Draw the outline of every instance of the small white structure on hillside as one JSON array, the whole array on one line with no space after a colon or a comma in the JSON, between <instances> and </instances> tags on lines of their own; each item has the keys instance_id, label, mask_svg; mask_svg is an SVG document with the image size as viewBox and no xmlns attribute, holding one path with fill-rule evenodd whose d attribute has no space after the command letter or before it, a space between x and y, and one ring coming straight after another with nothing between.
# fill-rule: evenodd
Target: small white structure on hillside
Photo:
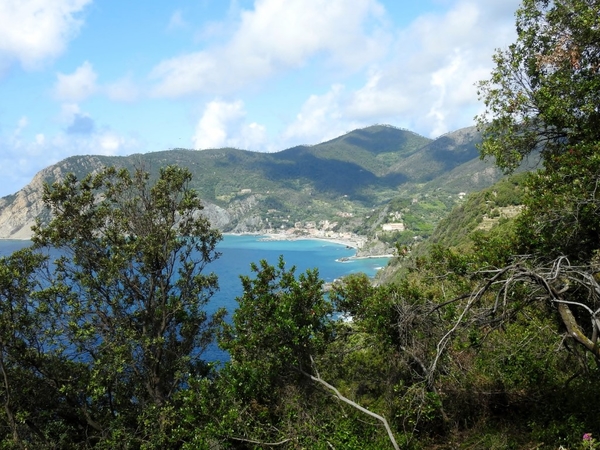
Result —
<instances>
[{"instance_id":1,"label":"small white structure on hillside","mask_svg":"<svg viewBox=\"0 0 600 450\"><path fill-rule=\"evenodd\" d=\"M403 223L387 223L382 225L383 231L405 231L405 227Z\"/></svg>"}]
</instances>

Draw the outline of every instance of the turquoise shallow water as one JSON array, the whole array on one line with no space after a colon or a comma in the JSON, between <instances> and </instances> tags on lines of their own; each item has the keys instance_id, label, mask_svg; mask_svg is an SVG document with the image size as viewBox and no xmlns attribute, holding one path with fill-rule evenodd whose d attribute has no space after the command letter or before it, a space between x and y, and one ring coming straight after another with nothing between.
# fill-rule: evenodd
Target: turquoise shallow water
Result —
<instances>
[{"instance_id":1,"label":"turquoise shallow water","mask_svg":"<svg viewBox=\"0 0 600 450\"><path fill-rule=\"evenodd\" d=\"M225 235L223 241L219 242L218 250L222 253L220 258L208 266L208 270L214 272L218 275L220 288L211 301L207 309L209 313L220 307L225 307L228 311L233 312L237 305L236 299L242 292L239 276L243 274L247 275L251 274L250 267L251 262L258 262L263 259L273 265L277 264L279 256L283 255L287 267L296 266L298 274L308 269L318 268L320 277L326 282L331 282L335 279L351 273L363 272L370 276L374 276L378 269L386 265L389 258L352 259L341 262L340 259L355 255L355 250L342 245L320 240L266 241L260 236L253 236L245 235L241 236ZM5 256L20 248L29 245L29 241L0 240L0 256ZM224 360L228 357L213 347L205 357L209 360L219 359Z\"/></svg>"},{"instance_id":2,"label":"turquoise shallow water","mask_svg":"<svg viewBox=\"0 0 600 450\"><path fill-rule=\"evenodd\" d=\"M320 277L326 282L331 282L335 279L356 272L363 272L370 276L374 276L378 269L386 265L389 258L351 259L343 262L338 260L355 255L355 250L342 245L320 240L266 241L259 236L233 236L227 235L218 247L222 253L221 258L211 265L211 269L219 275L220 284L219 305L231 309L235 308L235 297L241 294L240 274L250 274L250 263L264 259L273 265L277 264L279 256L283 255L287 267L295 266L297 274L313 268L318 268Z\"/></svg>"},{"instance_id":3,"label":"turquoise shallow water","mask_svg":"<svg viewBox=\"0 0 600 450\"><path fill-rule=\"evenodd\" d=\"M235 303L235 297L241 293L240 274L250 274L250 263L264 259L273 265L277 264L279 256L283 255L288 267L295 265L298 273L303 272L307 269L318 268L321 278L326 282L330 282L335 279L351 273L363 272L370 276L374 276L378 269L386 265L389 258L354 259L339 261L355 254L355 250L342 245L320 240L269 241L260 236L249 236L225 235L223 240L218 244L218 250L222 253L220 258L208 266L208 270L215 272L219 277L221 290L215 299L218 306L225 306L231 310ZM29 241L9 240L0 240L0 256L5 256L20 248L30 245Z\"/></svg>"}]
</instances>

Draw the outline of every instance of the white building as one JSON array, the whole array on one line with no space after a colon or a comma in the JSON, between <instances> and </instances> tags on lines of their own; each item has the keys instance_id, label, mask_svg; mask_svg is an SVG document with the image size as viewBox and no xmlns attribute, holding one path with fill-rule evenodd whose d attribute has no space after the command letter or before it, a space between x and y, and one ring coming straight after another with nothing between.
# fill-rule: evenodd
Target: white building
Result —
<instances>
[{"instance_id":1,"label":"white building","mask_svg":"<svg viewBox=\"0 0 600 450\"><path fill-rule=\"evenodd\" d=\"M405 231L405 227L403 223L386 223L388 224L383 224L382 229L383 227L383 231Z\"/></svg>"}]
</instances>

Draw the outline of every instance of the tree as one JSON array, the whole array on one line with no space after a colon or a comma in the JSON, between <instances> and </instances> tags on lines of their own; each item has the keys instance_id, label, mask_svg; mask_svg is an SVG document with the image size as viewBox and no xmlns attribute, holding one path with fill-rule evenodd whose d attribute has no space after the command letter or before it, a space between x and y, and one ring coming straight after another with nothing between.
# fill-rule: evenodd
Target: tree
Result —
<instances>
[{"instance_id":1,"label":"tree","mask_svg":"<svg viewBox=\"0 0 600 450\"><path fill-rule=\"evenodd\" d=\"M220 340L220 346L231 354L231 369L244 379L240 384L247 396L266 404L276 396L278 387L304 379L299 370L311 371L311 357L315 357L323 352L329 336L332 308L325 298L317 270L309 270L295 278L295 267L286 270L284 259L280 258L276 268L263 260L259 264L250 266L256 277L242 276L243 295L238 299L239 305L233 316L232 324L225 324Z\"/></svg>"},{"instance_id":2,"label":"tree","mask_svg":"<svg viewBox=\"0 0 600 450\"><path fill-rule=\"evenodd\" d=\"M507 286L530 284L539 285L545 294L540 296L538 289L531 289L528 298L543 298L552 304L569 336L598 358L595 341L599 311L595 295L594 275L600 248L600 200L597 195L600 181L600 4L597 0L524 0L516 19L518 38L507 50L497 52L491 79L480 83L480 93L486 105L486 112L477 118L483 131L482 156L495 156L497 165L508 171L515 169L524 157L538 150L543 158L543 168L528 176L524 210L517 222L514 252L528 257L505 261L506 265L498 274Z\"/></svg>"},{"instance_id":3,"label":"tree","mask_svg":"<svg viewBox=\"0 0 600 450\"><path fill-rule=\"evenodd\" d=\"M495 66L490 79L479 83L479 93L486 106L485 112L476 118L483 132L482 157L495 156L497 165L508 171L514 170L526 155L538 150L547 161L551 155L559 155L578 145L599 142L600 134L600 5L596 0L524 0L516 15L517 41L505 50L498 50L494 57Z\"/></svg>"},{"instance_id":4,"label":"tree","mask_svg":"<svg viewBox=\"0 0 600 450\"><path fill-rule=\"evenodd\" d=\"M539 258L548 261L567 255L573 264L589 265L591 260L596 259L600 244L600 198L597 191L600 186L600 143L572 145L564 154L549 156L545 163L545 170L530 175L526 182L525 208L517 221L519 247L518 252L522 254L535 254Z\"/></svg>"},{"instance_id":5,"label":"tree","mask_svg":"<svg viewBox=\"0 0 600 450\"><path fill-rule=\"evenodd\" d=\"M334 321L332 304L326 297L317 270L309 270L295 277L295 267L287 269L281 256L277 266L272 266L263 260L250 266L256 277L242 276L243 295L238 299L239 307L234 314L232 323L225 325L219 341L221 346L231 354L231 360L221 374L221 386L231 386L223 389L222 394L229 394L228 403L239 405L239 417L230 418L234 436L230 431L227 439L266 447L287 444L312 447L326 443L332 448L332 441L349 449L347 423L356 420L345 410L331 407L331 396L355 409L360 416L358 422L364 422L364 414L382 423L394 448L398 448L390 425L384 417L365 408L343 394L320 375L318 368L321 357L325 357L335 336L336 319ZM359 440L361 449L365 446L364 440ZM377 428L370 424L364 428Z\"/></svg>"},{"instance_id":6,"label":"tree","mask_svg":"<svg viewBox=\"0 0 600 450\"><path fill-rule=\"evenodd\" d=\"M72 439L78 434L76 429L70 426L78 421L72 420L54 380L73 375L80 373L76 365L70 365L68 360L61 358L62 349L58 334L54 332L56 305L48 294L42 298L38 295L43 286L39 274L47 258L43 255L24 249L0 260L0 396L3 411L0 415L0 438L6 443L11 442L15 448L42 447L50 440L59 445L66 441L59 436L68 429Z\"/></svg>"},{"instance_id":7,"label":"tree","mask_svg":"<svg viewBox=\"0 0 600 450\"><path fill-rule=\"evenodd\" d=\"M192 176L187 169L169 166L161 169L158 179L152 184L147 173L137 169L132 175L126 170L106 168L79 180L73 175L44 188L44 201L51 211L51 220L46 226L39 221L34 228L34 250L48 252L54 259L46 269L50 278L42 279L41 266L33 267L22 259L23 273L12 286L1 276L2 285L13 290L4 296L3 318L9 308L18 314L15 324L21 329L12 339L24 348L21 357L15 352L9 354L17 363L13 367L22 369L42 385L50 385L58 403L46 415L56 415L59 408L68 409L75 427L84 442L107 446L138 445L168 431L168 416L176 393L184 389L189 378L208 375L209 367L202 359L202 352L212 341L224 314L222 309L210 318L204 308L218 286L216 274L204 274L205 266L219 256L215 248L221 236L200 213L202 206L195 192L187 186ZM40 343L24 335L33 327L42 336L51 336L53 340ZM0 273L15 269L15 258L3 262ZM26 414L6 397L4 405ZM33 428L44 430L41 423L32 423ZM52 358L52 366L42 366ZM71 438L76 441L75 433L69 432Z\"/></svg>"}]
</instances>

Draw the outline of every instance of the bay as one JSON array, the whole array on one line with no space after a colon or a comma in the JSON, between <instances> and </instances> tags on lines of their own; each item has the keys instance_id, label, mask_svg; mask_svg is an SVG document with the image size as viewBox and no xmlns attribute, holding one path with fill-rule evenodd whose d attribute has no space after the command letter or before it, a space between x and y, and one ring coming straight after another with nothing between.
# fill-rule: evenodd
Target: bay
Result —
<instances>
[{"instance_id":1,"label":"bay","mask_svg":"<svg viewBox=\"0 0 600 450\"><path fill-rule=\"evenodd\" d=\"M355 250L342 244L316 239L280 240L269 240L265 236L245 235L225 235L216 249L221 253L221 257L206 267L206 271L217 273L219 280L219 291L215 294L207 308L207 312L211 313L221 307L225 307L231 315L237 306L236 298L243 294L239 275L252 275L250 264L265 260L272 265L276 265L281 254L284 259L287 267L295 266L297 275L309 269L317 268L321 279L328 283L332 282L336 279L352 273L362 272L373 278L377 270L385 266L390 258L374 258L354 259ZM0 240L0 256L9 256L12 252L29 245L30 241L8 240ZM213 346L205 355L206 360L222 360L229 358Z\"/></svg>"},{"instance_id":2,"label":"bay","mask_svg":"<svg viewBox=\"0 0 600 450\"><path fill-rule=\"evenodd\" d=\"M297 275L309 269L317 268L320 276L326 283L332 282L336 279L352 273L363 272L372 277L376 274L377 270L386 265L389 258L376 258L354 259L350 258L355 254L355 249L349 248L344 245L322 240L267 240L261 236L252 236L246 235L238 236L226 235L223 241L219 244L218 249L223 255L209 267L219 276L220 288L218 306L223 306L230 310L235 309L235 297L241 295L241 283L238 275L251 275L250 266L252 262L258 263L262 258L272 265L276 265L281 254L284 259L287 267L295 266Z\"/></svg>"}]
</instances>

